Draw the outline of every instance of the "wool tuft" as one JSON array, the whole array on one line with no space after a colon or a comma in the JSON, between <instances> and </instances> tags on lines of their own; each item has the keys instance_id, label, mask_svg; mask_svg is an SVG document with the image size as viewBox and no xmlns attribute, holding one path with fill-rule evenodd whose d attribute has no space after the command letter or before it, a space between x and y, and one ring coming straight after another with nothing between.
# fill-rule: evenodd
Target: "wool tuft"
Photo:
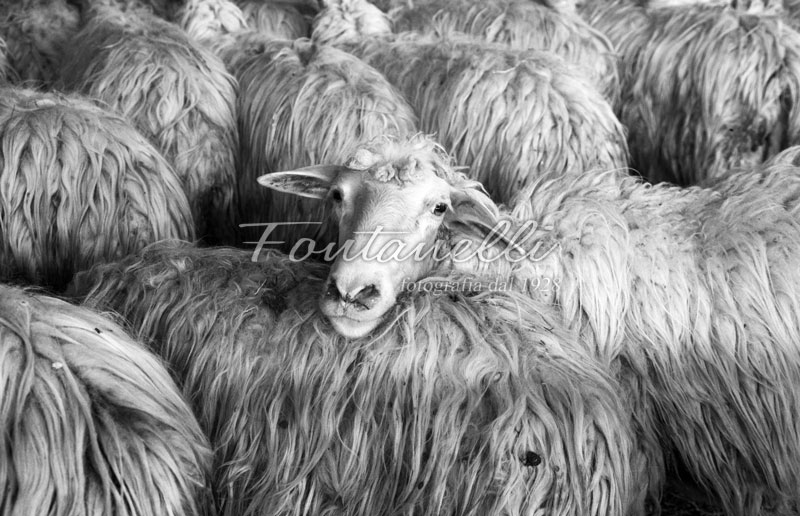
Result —
<instances>
[{"instance_id":1,"label":"wool tuft","mask_svg":"<svg viewBox=\"0 0 800 516\"><path fill-rule=\"evenodd\" d=\"M629 407L618 398L619 386L599 368L573 334L560 328L556 314L527 296L477 285L480 278L461 276L428 280L402 300L372 337L350 342L337 335L317 309L316 298L327 270L320 266L290 261L285 255L269 253L253 264L247 251L155 246L138 256L79 275L70 293L85 296L87 305L118 311L154 349L177 361L187 396L192 399L217 451L217 493L225 496L221 514L402 514L489 514L508 513L574 515L639 514L642 509L634 480L644 473L634 450ZM444 294L433 290L437 281L470 282L471 288Z\"/></svg>"},{"instance_id":2,"label":"wool tuft","mask_svg":"<svg viewBox=\"0 0 800 516\"><path fill-rule=\"evenodd\" d=\"M191 204L199 238L210 244L233 243L235 239L234 198L238 141L236 122L236 82L226 71L222 62L209 51L199 47L181 30L165 20L141 12L127 13L105 9L93 16L71 42L70 49L61 69L63 85L68 88L99 99L131 121L162 153L178 174Z\"/></svg>"},{"instance_id":3,"label":"wool tuft","mask_svg":"<svg viewBox=\"0 0 800 516\"><path fill-rule=\"evenodd\" d=\"M152 145L123 119L76 95L62 95L7 88L0 94L0 128L2 151L0 158L0 277L2 281L18 280L60 289L65 286L75 273L97 263L121 258L155 241L166 239L193 239L193 223L189 206L178 179L170 166Z\"/></svg>"},{"instance_id":4,"label":"wool tuft","mask_svg":"<svg viewBox=\"0 0 800 516\"><path fill-rule=\"evenodd\" d=\"M211 452L197 422L162 363L133 340L118 325L91 311L53 298L2 285L0 289L0 424L4 430L0 434L0 512L4 514L49 515L68 514L83 515L108 514L123 515L162 514L201 515L211 508L208 486Z\"/></svg>"}]
</instances>

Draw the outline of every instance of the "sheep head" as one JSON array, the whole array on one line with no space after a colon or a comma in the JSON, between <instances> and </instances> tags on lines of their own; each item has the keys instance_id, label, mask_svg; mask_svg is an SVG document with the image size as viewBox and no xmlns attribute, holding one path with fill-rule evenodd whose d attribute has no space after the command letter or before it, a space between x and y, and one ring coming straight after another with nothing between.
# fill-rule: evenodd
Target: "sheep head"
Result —
<instances>
[{"instance_id":1,"label":"sheep head","mask_svg":"<svg viewBox=\"0 0 800 516\"><path fill-rule=\"evenodd\" d=\"M260 184L277 190L325 200L329 216L334 218L339 227L339 251L331 269L320 303L321 309L338 332L346 337L359 338L371 332L395 303L405 286L450 263L451 237L454 233L481 238L492 231L498 216L498 210L480 184L455 171L445 151L427 137L416 136L402 141L386 138L360 147L343 166L315 166L293 171L272 173L259 178Z\"/></svg>"}]
</instances>

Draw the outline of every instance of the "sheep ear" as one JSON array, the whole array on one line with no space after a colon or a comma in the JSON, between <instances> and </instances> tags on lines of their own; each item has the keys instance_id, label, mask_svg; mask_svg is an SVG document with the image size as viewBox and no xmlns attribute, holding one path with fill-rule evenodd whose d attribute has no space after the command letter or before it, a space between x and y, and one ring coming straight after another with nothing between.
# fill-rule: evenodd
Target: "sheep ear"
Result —
<instances>
[{"instance_id":1,"label":"sheep ear","mask_svg":"<svg viewBox=\"0 0 800 516\"><path fill-rule=\"evenodd\" d=\"M482 188L478 189L469 187L453 189L450 196L452 208L445 218L445 224L454 229L458 228L462 230L466 229L474 235L483 238L492 232L499 220L499 210Z\"/></svg>"},{"instance_id":2,"label":"sheep ear","mask_svg":"<svg viewBox=\"0 0 800 516\"><path fill-rule=\"evenodd\" d=\"M514 249L518 253L525 254L525 249L514 240L517 235L509 231L514 226L508 218L501 217L499 208L489 197L478 182L478 187L454 191L451 195L451 204L453 208L445 218L444 224L450 229L478 239L491 241L493 246L499 245Z\"/></svg>"},{"instance_id":3,"label":"sheep ear","mask_svg":"<svg viewBox=\"0 0 800 516\"><path fill-rule=\"evenodd\" d=\"M293 194L309 198L322 199L326 196L332 182L344 168L340 166L324 165L317 165L289 171L276 172L260 176L257 180L261 185L274 190Z\"/></svg>"}]
</instances>

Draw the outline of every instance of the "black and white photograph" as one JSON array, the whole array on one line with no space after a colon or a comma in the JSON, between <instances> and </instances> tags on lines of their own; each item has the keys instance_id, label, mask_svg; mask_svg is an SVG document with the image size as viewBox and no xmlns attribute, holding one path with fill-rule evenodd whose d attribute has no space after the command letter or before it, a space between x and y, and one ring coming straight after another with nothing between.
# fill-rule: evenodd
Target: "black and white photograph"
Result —
<instances>
[{"instance_id":1,"label":"black and white photograph","mask_svg":"<svg viewBox=\"0 0 800 516\"><path fill-rule=\"evenodd\" d=\"M0 0L0 516L800 516L800 0Z\"/></svg>"}]
</instances>

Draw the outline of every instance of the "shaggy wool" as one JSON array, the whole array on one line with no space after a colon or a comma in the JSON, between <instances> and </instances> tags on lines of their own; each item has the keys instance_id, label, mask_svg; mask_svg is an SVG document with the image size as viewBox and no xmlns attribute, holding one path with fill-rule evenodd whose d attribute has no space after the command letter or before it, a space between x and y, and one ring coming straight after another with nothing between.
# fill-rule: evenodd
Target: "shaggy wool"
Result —
<instances>
[{"instance_id":1,"label":"shaggy wool","mask_svg":"<svg viewBox=\"0 0 800 516\"><path fill-rule=\"evenodd\" d=\"M235 219L233 204L236 179L236 156L238 145L235 104L236 100L236 83L216 56L195 44L178 28L162 19L141 12L125 13L108 9L97 12L70 42L68 55L62 64L61 77L65 86L101 100L130 120L162 153L178 173L190 202L197 229L197 236L210 244L233 243L235 239Z\"/></svg>"},{"instance_id":2,"label":"shaggy wool","mask_svg":"<svg viewBox=\"0 0 800 516\"><path fill-rule=\"evenodd\" d=\"M800 252L800 169L782 164L767 168L743 170L709 183L710 189L651 186L630 179L617 193L579 177L571 184L554 181L537 185L535 194L523 193L515 215L554 229L538 238L558 240L562 250L522 274L550 274L562 285L557 298L566 318L600 342L623 344L617 351L645 382L644 392L655 409L656 427L662 439L672 445L687 468L729 514L756 514L763 507L786 511L798 504L800 477L795 465L800 459L800 394L797 389L800 372L800 301L796 259Z\"/></svg>"},{"instance_id":3,"label":"shaggy wool","mask_svg":"<svg viewBox=\"0 0 800 516\"><path fill-rule=\"evenodd\" d=\"M218 452L217 492L225 498L221 514L535 514L579 515L642 514L634 479L643 474L633 452L629 407L618 398L619 386L600 369L571 333L562 330L551 310L516 292L490 291L485 283L445 295L434 292L435 279L404 297L374 337L351 342L337 336L315 305L327 269L310 264L299 264L278 253L262 254L260 263L251 263L249 252L157 246L114 265L105 265L77 278L71 293L85 295L87 304L120 312L155 348L177 362L187 393L193 400ZM467 277L451 277L448 281L475 281Z\"/></svg>"},{"instance_id":4,"label":"shaggy wool","mask_svg":"<svg viewBox=\"0 0 800 516\"><path fill-rule=\"evenodd\" d=\"M215 492L223 514L238 514L233 508L247 502L237 500L246 494L255 481L253 463L260 454L268 453L256 443L263 418L250 410L261 359L269 355L269 339L278 316L287 306L286 293L303 281L325 277L326 267L307 262L294 262L274 251L265 250L253 260L253 253L243 250L223 248L203 249L187 243L166 242L153 245L117 263L105 264L78 275L67 293L85 299L85 305L122 314L138 337L168 362L215 450L214 468L216 472Z\"/></svg>"},{"instance_id":5,"label":"shaggy wool","mask_svg":"<svg viewBox=\"0 0 800 516\"><path fill-rule=\"evenodd\" d=\"M78 29L80 16L78 8L66 0L2 0L0 4L0 36L4 39L7 46L7 59L13 71L12 82L31 87L49 88L57 78L61 54L66 43Z\"/></svg>"},{"instance_id":6,"label":"shaggy wool","mask_svg":"<svg viewBox=\"0 0 800 516\"><path fill-rule=\"evenodd\" d=\"M262 33L270 34L277 39L285 39L292 40L310 36L310 21L308 16L304 15L300 8L292 3L278 1L250 0L238 0L238 4L242 10L250 27Z\"/></svg>"},{"instance_id":7,"label":"shaggy wool","mask_svg":"<svg viewBox=\"0 0 800 516\"><path fill-rule=\"evenodd\" d=\"M523 0L425 0L408 2L389 11L396 32L409 31L418 31L431 33L456 31L466 33L488 42L502 44L521 50L531 49L551 51L580 68L609 102L615 103L619 97L620 86L613 46L607 37L589 25L575 13L568 13L550 7L539 1Z\"/></svg>"},{"instance_id":8,"label":"shaggy wool","mask_svg":"<svg viewBox=\"0 0 800 516\"><path fill-rule=\"evenodd\" d=\"M511 279L525 294L558 308L564 325L580 334L589 353L616 377L633 406L638 442L649 465L637 479L656 493L663 474L658 446L677 456L696 480L731 514L744 516L774 509L781 514L798 509L800 478L796 465L800 460L800 393L797 386L800 379L800 277L797 272L800 249L800 168L785 164L739 170L709 183L708 188L650 185L635 177L610 182L595 174L543 178L521 191L513 212L505 215L511 224L505 236L515 235L515 243L536 254L529 260L495 260L491 254L471 262L451 261L455 269ZM464 191L441 151L437 156L434 142L385 142L358 149L353 156L368 156L367 163L380 163L376 174L386 170L403 170L411 163L431 168L432 173ZM404 183L380 193L379 200L362 194L360 202L370 209L394 202L393 195L401 196ZM451 243L474 237L452 224L438 234L445 251L455 249ZM489 238L495 252L503 239ZM349 190L360 188L349 178ZM451 220L459 219L457 206ZM359 232L372 229L360 224ZM390 228L393 221L380 221Z\"/></svg>"},{"instance_id":9,"label":"shaggy wool","mask_svg":"<svg viewBox=\"0 0 800 516\"><path fill-rule=\"evenodd\" d=\"M378 72L350 54L329 46L318 46L306 38L292 42L272 39L269 35L249 31L236 37L220 53L240 84L238 105L242 160L237 205L242 223L291 222L323 222L321 203L313 200L301 200L285 194L273 193L257 185L256 178L264 173L291 169L323 162L339 162L357 145L380 135L401 135L416 132L416 116L401 94ZM322 243L330 242L333 237L326 225L304 225L278 227L273 234L275 239L287 242L289 248L301 237L317 238ZM255 232L243 233L243 241L256 241L261 235L261 227Z\"/></svg>"},{"instance_id":10,"label":"shaggy wool","mask_svg":"<svg viewBox=\"0 0 800 516\"><path fill-rule=\"evenodd\" d=\"M0 92L0 224L0 281L16 279L57 288L64 287L74 273L96 263L121 258L157 240L174 238L193 239L193 223L187 199L173 170L153 146L123 119L76 95L69 96L6 88Z\"/></svg>"},{"instance_id":11,"label":"shaggy wool","mask_svg":"<svg viewBox=\"0 0 800 516\"><path fill-rule=\"evenodd\" d=\"M468 167L470 176L482 183L497 202L508 203L519 190L539 177L626 169L629 162L624 129L608 104L577 70L557 56L547 52L511 50L500 46L480 43L454 35L443 39L410 33L382 38L352 38L352 31L345 32L342 24L327 23L326 14L336 15L336 11L328 10L317 16L314 37L337 43L379 70L406 95L419 114L421 130L437 134L437 138L455 157L457 162Z\"/></svg>"},{"instance_id":12,"label":"shaggy wool","mask_svg":"<svg viewBox=\"0 0 800 516\"><path fill-rule=\"evenodd\" d=\"M124 333L118 325L92 311L52 298L0 285L0 429L0 513L12 515L190 515L211 513L208 485L211 454L208 442L163 364Z\"/></svg>"},{"instance_id":13,"label":"shaggy wool","mask_svg":"<svg viewBox=\"0 0 800 516\"><path fill-rule=\"evenodd\" d=\"M726 7L697 5L686 7L647 9L647 26L641 23L642 12L632 8L628 12L639 20L632 25L629 17L606 17L607 22L619 27L607 35L615 39L626 67L630 69L622 87L621 120L628 128L628 143L632 153L632 166L653 182L668 181L684 185L699 183L708 177L724 175L731 169L760 163L789 145L800 142L800 35L779 16L742 12Z\"/></svg>"}]
</instances>

